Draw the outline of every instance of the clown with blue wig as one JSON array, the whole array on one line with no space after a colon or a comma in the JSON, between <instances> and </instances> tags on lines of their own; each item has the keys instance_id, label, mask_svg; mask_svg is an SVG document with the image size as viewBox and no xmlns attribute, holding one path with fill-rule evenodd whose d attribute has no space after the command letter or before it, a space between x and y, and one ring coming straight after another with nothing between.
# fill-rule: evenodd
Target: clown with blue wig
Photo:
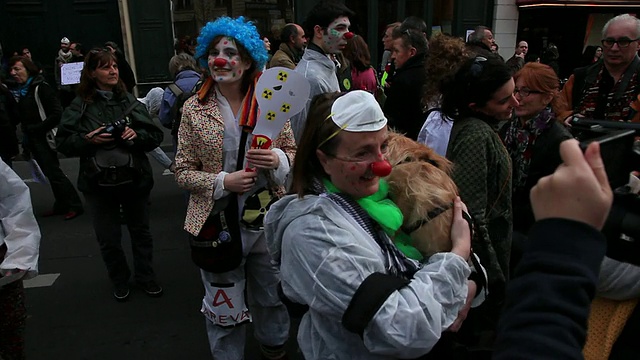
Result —
<instances>
[{"instance_id":1,"label":"clown with blue wig","mask_svg":"<svg viewBox=\"0 0 640 360\"><path fill-rule=\"evenodd\" d=\"M207 23L202 29L197 40L196 59L208 72L201 87L196 94L185 102L178 137L178 147L176 157L176 179L179 186L191 192L184 227L189 234L193 261L199 266L205 291L201 311L205 317L206 327L213 359L244 359L246 323L254 322L254 337L260 342L263 359L282 359L286 357L284 346L289 334L289 316L278 296L278 271L270 262L262 222L270 206L284 191L284 185L295 156L295 140L288 120L268 149L251 149L252 133L259 115L257 100L254 95L257 82L268 58L267 52L255 26L243 18L220 17L215 21Z\"/></svg>"}]
</instances>

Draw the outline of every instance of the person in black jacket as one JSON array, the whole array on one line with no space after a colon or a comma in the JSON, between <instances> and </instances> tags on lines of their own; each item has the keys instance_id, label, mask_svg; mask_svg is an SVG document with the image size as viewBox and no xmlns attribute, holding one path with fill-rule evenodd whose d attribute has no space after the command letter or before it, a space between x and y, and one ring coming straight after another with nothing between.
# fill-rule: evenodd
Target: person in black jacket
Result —
<instances>
[{"instance_id":1,"label":"person in black jacket","mask_svg":"<svg viewBox=\"0 0 640 360\"><path fill-rule=\"evenodd\" d=\"M594 297L600 264L605 254L606 244L604 236L600 233L611 207L613 197L597 142L592 143L583 155L577 140L567 140L560 145L560 152L563 163L552 175L542 178L531 192L532 207L537 221L530 233L523 257L507 289L506 303L500 323L493 359L583 359L582 351L586 337L587 320L591 302Z\"/></svg>"},{"instance_id":2,"label":"person in black jacket","mask_svg":"<svg viewBox=\"0 0 640 360\"><path fill-rule=\"evenodd\" d=\"M15 109L15 102L11 94L0 79L0 157L5 163L11 167L13 157L19 153L18 142L16 134L16 127L17 123L15 123L16 117L12 114Z\"/></svg>"},{"instance_id":3,"label":"person in black jacket","mask_svg":"<svg viewBox=\"0 0 640 360\"><path fill-rule=\"evenodd\" d=\"M149 228L149 215L148 202L153 183L151 167L145 152L153 150L160 145L164 133L153 122L145 106L127 91L119 75L116 55L107 50L95 49L88 53L82 73L77 96L63 114L56 140L60 151L68 156L80 156L78 187L84 194L93 220L94 229L109 276L114 286L113 296L119 301L126 301L130 293L129 282L131 274L122 246L120 216L121 208L129 231L133 250L135 279L138 284L150 297L162 296L163 290L157 283L152 264L153 242ZM110 168L100 165L103 158L120 159L117 165Z\"/></svg>"},{"instance_id":4,"label":"person in black jacket","mask_svg":"<svg viewBox=\"0 0 640 360\"><path fill-rule=\"evenodd\" d=\"M423 33L412 29L405 29L401 26L392 30L393 44L391 57L395 65L396 71L389 88L385 91L387 98L384 107L384 113L388 117L389 125L410 138L416 140L424 122L422 99L422 90L426 77L424 69L424 63L428 48L427 41Z\"/></svg>"},{"instance_id":5,"label":"person in black jacket","mask_svg":"<svg viewBox=\"0 0 640 360\"><path fill-rule=\"evenodd\" d=\"M500 134L509 153L512 161L512 189L513 237L510 268L514 269L522 249L522 242L535 222L529 198L530 191L540 178L552 174L561 163L559 148L561 142L572 137L568 131L556 118L556 110L562 106L559 88L559 80L553 69L546 65L538 63L528 63L514 75L515 87L514 93L519 104L514 110L515 118L509 122L501 129Z\"/></svg>"},{"instance_id":6,"label":"person in black jacket","mask_svg":"<svg viewBox=\"0 0 640 360\"><path fill-rule=\"evenodd\" d=\"M40 166L42 171L49 181L55 198L55 202L52 210L44 214L44 216L63 215L65 220L70 220L83 213L83 206L77 191L61 169L57 155L51 143L47 139L48 133L59 124L62 111L61 105L55 92L45 81L38 69L29 58L21 56L14 56L9 62L11 76L15 82L15 86L9 89L17 103L16 112L24 135L23 148L33 156ZM39 100L42 108L37 104Z\"/></svg>"}]
</instances>

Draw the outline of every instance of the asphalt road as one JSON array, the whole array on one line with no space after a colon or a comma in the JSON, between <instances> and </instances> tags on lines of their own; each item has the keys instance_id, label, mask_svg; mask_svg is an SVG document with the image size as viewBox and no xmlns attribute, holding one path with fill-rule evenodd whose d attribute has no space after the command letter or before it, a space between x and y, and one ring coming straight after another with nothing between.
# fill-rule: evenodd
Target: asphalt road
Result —
<instances>
[{"instance_id":1,"label":"asphalt road","mask_svg":"<svg viewBox=\"0 0 640 360\"><path fill-rule=\"evenodd\" d=\"M203 293L197 267L192 264L185 233L182 228L186 205L183 191L176 186L173 175L163 176L163 168L151 159L156 184L151 194L151 231L154 238L154 264L158 280L165 290L164 297L151 299L140 290L133 288L129 302L119 303L114 300L112 291L93 231L90 217L86 214L67 222L60 217L44 218L39 215L51 208L53 201L50 186L29 182L34 208L42 233L39 268L41 276L33 284L53 282L50 286L33 287L26 290L28 313L26 337L27 359L34 360L66 359L70 360L83 359L100 360L127 359L211 359L203 318L199 311ZM78 159L61 159L61 167L75 185L78 170ZM260 359L258 346L253 337L248 336L246 360ZM24 180L31 177L26 162L14 162L14 169ZM303 359L297 352L294 326L289 344L291 359ZM127 231L123 227L123 244L131 264L131 250Z\"/></svg>"}]
</instances>

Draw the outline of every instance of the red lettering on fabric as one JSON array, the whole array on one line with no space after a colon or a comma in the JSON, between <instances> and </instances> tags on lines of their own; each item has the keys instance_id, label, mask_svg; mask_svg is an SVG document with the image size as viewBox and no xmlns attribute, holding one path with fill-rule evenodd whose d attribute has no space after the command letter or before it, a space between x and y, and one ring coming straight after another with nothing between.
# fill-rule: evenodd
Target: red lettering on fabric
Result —
<instances>
[{"instance_id":1,"label":"red lettering on fabric","mask_svg":"<svg viewBox=\"0 0 640 360\"><path fill-rule=\"evenodd\" d=\"M215 307L219 306L226 303L229 308L232 309L234 308L230 298L227 296L226 292L222 289L218 289L218 290L215 295L212 304ZM223 301L219 301L219 297L223 297Z\"/></svg>"}]
</instances>

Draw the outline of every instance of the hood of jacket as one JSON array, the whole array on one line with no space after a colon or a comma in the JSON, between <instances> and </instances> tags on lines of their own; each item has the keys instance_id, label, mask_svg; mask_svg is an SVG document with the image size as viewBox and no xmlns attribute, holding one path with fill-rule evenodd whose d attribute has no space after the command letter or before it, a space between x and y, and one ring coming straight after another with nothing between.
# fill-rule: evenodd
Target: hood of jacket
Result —
<instances>
[{"instance_id":1,"label":"hood of jacket","mask_svg":"<svg viewBox=\"0 0 640 360\"><path fill-rule=\"evenodd\" d=\"M317 214L321 216L326 213L328 209L333 207L332 202L329 198L313 195L307 195L301 199L295 194L293 195L287 195L272 205L264 221L264 230L272 260L279 266L281 259L281 253L283 237L285 232L290 224L298 218L312 214Z\"/></svg>"},{"instance_id":2,"label":"hood of jacket","mask_svg":"<svg viewBox=\"0 0 640 360\"><path fill-rule=\"evenodd\" d=\"M175 77L175 81L187 79L194 79L192 78L200 79L200 74L197 72L193 70L189 69L185 69L178 72Z\"/></svg>"}]
</instances>

